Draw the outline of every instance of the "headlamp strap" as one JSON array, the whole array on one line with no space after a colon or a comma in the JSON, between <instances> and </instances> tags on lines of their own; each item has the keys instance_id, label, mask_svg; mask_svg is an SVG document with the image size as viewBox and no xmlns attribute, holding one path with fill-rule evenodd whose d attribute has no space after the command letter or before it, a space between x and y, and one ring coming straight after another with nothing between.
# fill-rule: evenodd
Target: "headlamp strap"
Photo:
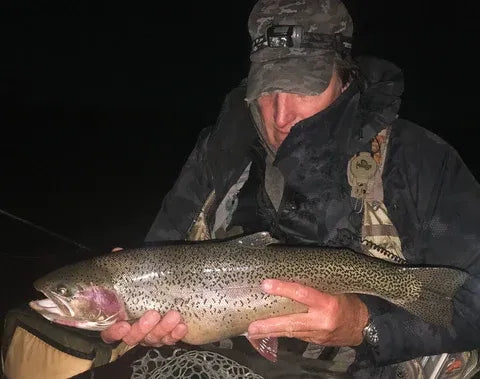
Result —
<instances>
[{"instance_id":1,"label":"headlamp strap","mask_svg":"<svg viewBox=\"0 0 480 379\"><path fill-rule=\"evenodd\" d=\"M333 50L338 52L343 55L348 54L352 46L350 37L347 37L339 33L331 34L308 32L303 31L303 27L296 25L270 25L267 29L265 34L253 40L252 47L252 54L266 47L275 48L304 48L324 50Z\"/></svg>"}]
</instances>

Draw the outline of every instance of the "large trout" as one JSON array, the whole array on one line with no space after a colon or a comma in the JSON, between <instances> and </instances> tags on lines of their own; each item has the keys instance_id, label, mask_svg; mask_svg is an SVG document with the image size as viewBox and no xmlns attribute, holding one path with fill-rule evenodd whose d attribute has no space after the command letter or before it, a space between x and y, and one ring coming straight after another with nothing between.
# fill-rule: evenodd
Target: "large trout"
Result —
<instances>
[{"instance_id":1,"label":"large trout","mask_svg":"<svg viewBox=\"0 0 480 379\"><path fill-rule=\"evenodd\" d=\"M448 327L452 317L452 297L468 276L464 271L441 267L418 267L399 265L373 258L345 249L287 246L278 244L268 233L264 232L226 241L214 241L187 243L177 243L126 250L97 257L58 269L35 281L34 286L49 298L30 302L31 307L53 322L74 327L92 330L103 330L118 320L136 320L147 310L154 309L162 313L172 309L180 311L189 332L182 341L191 344L204 344L245 333L250 322L259 319L307 311L306 306L289 299L263 293L260 286L263 279L272 278L293 281L330 293L357 293L377 296L401 307L430 323Z\"/></svg>"}]
</instances>

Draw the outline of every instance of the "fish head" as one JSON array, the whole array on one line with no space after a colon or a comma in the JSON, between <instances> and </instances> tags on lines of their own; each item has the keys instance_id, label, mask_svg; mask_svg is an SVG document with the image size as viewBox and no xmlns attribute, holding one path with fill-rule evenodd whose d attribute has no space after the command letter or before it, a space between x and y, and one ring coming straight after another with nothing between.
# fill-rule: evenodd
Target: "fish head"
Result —
<instances>
[{"instance_id":1,"label":"fish head","mask_svg":"<svg viewBox=\"0 0 480 379\"><path fill-rule=\"evenodd\" d=\"M123 302L110 281L108 273L83 264L65 267L48 274L34 282L35 289L45 295L45 299L31 301L28 305L47 319L58 324L89 330L104 330L119 320L127 319Z\"/></svg>"}]
</instances>

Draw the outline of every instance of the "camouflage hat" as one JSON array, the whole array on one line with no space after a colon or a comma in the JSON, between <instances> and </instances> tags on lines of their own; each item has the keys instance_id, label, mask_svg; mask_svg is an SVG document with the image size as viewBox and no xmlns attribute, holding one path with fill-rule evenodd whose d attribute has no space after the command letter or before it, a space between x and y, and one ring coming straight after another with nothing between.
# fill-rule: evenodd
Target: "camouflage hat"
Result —
<instances>
[{"instance_id":1,"label":"camouflage hat","mask_svg":"<svg viewBox=\"0 0 480 379\"><path fill-rule=\"evenodd\" d=\"M250 56L251 63L248 81L246 99L250 102L264 94L277 91L315 95L322 93L328 86L332 74L335 55L348 50L349 40L353 33L353 22L346 8L340 0L259 0L253 8L248 21L249 32L253 43L252 52Z\"/></svg>"}]
</instances>

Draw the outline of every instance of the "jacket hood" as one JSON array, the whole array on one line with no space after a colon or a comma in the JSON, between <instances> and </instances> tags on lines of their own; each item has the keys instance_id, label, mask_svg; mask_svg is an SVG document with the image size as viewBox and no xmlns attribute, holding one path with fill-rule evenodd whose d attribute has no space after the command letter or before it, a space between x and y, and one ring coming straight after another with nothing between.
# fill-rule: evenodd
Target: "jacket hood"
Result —
<instances>
[{"instance_id":1,"label":"jacket hood","mask_svg":"<svg viewBox=\"0 0 480 379\"><path fill-rule=\"evenodd\" d=\"M383 129L391 124L396 120L401 101L400 96L403 89L403 81L401 71L394 65L386 61L370 57L362 57L358 59L359 75L341 95L326 109L294 125L289 134L277 151L274 164L280 169L286 180L292 183L304 183L308 178L297 178L298 173L316 172L322 165L326 175L330 172L330 168L344 166L336 160L345 161L345 167L349 158L360 151L371 151L371 139Z\"/></svg>"},{"instance_id":2,"label":"jacket hood","mask_svg":"<svg viewBox=\"0 0 480 379\"><path fill-rule=\"evenodd\" d=\"M403 91L403 76L401 70L390 62L369 56L363 56L356 59L360 75L340 97L328 108L307 119L303 120L294 126L277 153L285 157L291 153L302 159L312 155L321 146L328 146L332 153L339 148L351 155L366 148L370 148L370 141L377 133L396 119L401 102L400 97ZM245 99L246 83L244 79L239 86L231 91L226 98L214 129L208 143L209 147L218 145L219 149L207 149L210 162L216 162L218 175L214 175L214 185L219 196L223 195L221 190L224 180L233 184L250 160L248 152L252 147L257 147L260 139L262 145L261 150L265 149L265 144L258 127L254 123L251 112ZM220 158L222 152L228 152L229 157L238 157L242 162L233 162ZM310 151L312 144L314 149ZM296 152L298 146L300 150Z\"/></svg>"},{"instance_id":3,"label":"jacket hood","mask_svg":"<svg viewBox=\"0 0 480 379\"><path fill-rule=\"evenodd\" d=\"M337 133L333 130L327 131L337 135L337 137L344 138L353 131L351 126L355 127L354 134L360 144L367 143L387 125L391 125L396 118L400 107L403 90L403 75L400 69L391 62L370 56L361 56L356 59L359 72L358 78L350 84L349 89L340 95L329 107L307 119L301 121L292 128L292 132L297 128L303 129L307 125L316 125L325 129L320 132L326 134L325 128L330 129L341 128L341 120L337 118L349 108L357 113L354 121L351 117L345 125L350 130ZM251 102L250 107L256 129L261 142L267 153L275 155L275 151L266 140L264 128L256 102ZM291 137L288 136L284 143ZM325 123L329 125L319 126ZM335 121L335 114L338 115Z\"/></svg>"},{"instance_id":4,"label":"jacket hood","mask_svg":"<svg viewBox=\"0 0 480 379\"><path fill-rule=\"evenodd\" d=\"M360 98L359 108L362 131L363 138L367 137L369 139L378 133L387 125L391 125L397 117L401 102L401 98L404 88L404 80L402 71L394 64L385 60L369 56L362 56L356 59L360 74L359 82L361 95Z\"/></svg>"}]
</instances>

